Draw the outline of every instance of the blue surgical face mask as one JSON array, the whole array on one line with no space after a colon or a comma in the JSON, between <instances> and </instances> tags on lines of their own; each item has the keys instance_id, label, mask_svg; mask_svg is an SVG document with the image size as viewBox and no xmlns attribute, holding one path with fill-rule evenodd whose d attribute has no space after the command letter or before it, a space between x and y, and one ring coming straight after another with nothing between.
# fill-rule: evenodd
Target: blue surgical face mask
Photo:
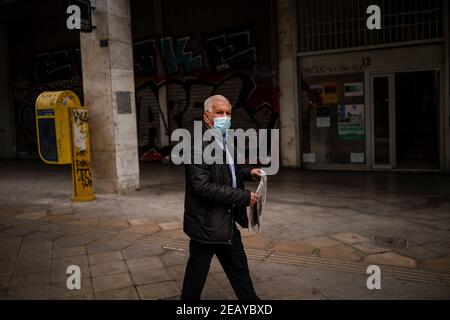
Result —
<instances>
[{"instance_id":1,"label":"blue surgical face mask","mask_svg":"<svg viewBox=\"0 0 450 320\"><path fill-rule=\"evenodd\" d=\"M225 116L223 117L218 117L214 118L214 123L213 128L217 129L221 134L225 134L227 129L229 129L231 125L231 117Z\"/></svg>"}]
</instances>

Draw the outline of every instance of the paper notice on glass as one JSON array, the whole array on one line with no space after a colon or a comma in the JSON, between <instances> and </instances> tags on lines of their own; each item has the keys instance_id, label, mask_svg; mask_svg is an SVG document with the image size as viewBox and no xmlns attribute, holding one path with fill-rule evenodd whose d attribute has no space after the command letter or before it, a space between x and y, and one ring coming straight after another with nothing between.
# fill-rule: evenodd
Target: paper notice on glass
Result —
<instances>
[{"instance_id":1,"label":"paper notice on glass","mask_svg":"<svg viewBox=\"0 0 450 320\"><path fill-rule=\"evenodd\" d=\"M252 230L256 228L260 234L262 230L261 225L261 217L265 203L266 199L267 187L267 176L265 172L261 170L260 182L256 191L259 196L258 201L254 207L249 208L248 213L248 217L249 223L248 230Z\"/></svg>"}]
</instances>

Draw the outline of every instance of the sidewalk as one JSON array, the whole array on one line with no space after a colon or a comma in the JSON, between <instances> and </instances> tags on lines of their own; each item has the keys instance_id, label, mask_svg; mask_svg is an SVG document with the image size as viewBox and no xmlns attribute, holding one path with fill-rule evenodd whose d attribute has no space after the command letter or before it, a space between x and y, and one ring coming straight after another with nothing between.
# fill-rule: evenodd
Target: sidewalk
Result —
<instances>
[{"instance_id":1,"label":"sidewalk","mask_svg":"<svg viewBox=\"0 0 450 320\"><path fill-rule=\"evenodd\" d=\"M450 299L450 179L447 175L349 172L319 172L283 169L276 177L269 177L267 205L263 217L263 234L259 235L242 230L243 241L248 255L250 268L257 292L263 299ZM158 164L141 164L141 190L125 195L99 195L96 201L85 203L73 203L69 200L71 192L70 168L45 165L37 161L1 161L0 167L0 299L110 299L178 299L187 258L187 238L181 230L184 195L184 168ZM203 295L203 299L236 299L219 263L214 259ZM67 290L65 269L72 264L80 266L82 273L82 290ZM373 264L381 266L381 290L368 290L366 268ZM256 183L250 183L247 188L256 188Z\"/></svg>"}]
</instances>

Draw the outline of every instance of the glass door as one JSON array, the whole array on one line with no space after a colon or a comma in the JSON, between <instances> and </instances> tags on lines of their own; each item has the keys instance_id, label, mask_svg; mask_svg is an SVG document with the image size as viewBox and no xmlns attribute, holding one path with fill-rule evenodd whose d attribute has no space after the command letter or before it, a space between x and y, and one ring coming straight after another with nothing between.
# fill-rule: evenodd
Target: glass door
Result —
<instances>
[{"instance_id":1,"label":"glass door","mask_svg":"<svg viewBox=\"0 0 450 320\"><path fill-rule=\"evenodd\" d=\"M393 74L388 74L386 75L379 75L371 77L372 105L372 133L373 141L372 145L373 151L373 156L372 163L374 168L394 168L395 166L395 107Z\"/></svg>"}]
</instances>

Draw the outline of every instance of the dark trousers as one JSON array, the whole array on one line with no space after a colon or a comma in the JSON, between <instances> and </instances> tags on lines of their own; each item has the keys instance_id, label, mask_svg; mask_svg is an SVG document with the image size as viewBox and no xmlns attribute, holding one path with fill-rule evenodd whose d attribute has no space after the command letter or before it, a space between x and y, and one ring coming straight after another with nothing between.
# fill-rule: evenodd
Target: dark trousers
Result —
<instances>
[{"instance_id":1,"label":"dark trousers","mask_svg":"<svg viewBox=\"0 0 450 320\"><path fill-rule=\"evenodd\" d=\"M191 240L189 245L190 255L186 268L181 297L182 300L200 300L201 294L209 271L211 260L215 253L233 288L236 295L240 300L259 300L255 292L249 272L246 255L243 246L239 230L234 225L233 245L221 244L206 244Z\"/></svg>"}]
</instances>

